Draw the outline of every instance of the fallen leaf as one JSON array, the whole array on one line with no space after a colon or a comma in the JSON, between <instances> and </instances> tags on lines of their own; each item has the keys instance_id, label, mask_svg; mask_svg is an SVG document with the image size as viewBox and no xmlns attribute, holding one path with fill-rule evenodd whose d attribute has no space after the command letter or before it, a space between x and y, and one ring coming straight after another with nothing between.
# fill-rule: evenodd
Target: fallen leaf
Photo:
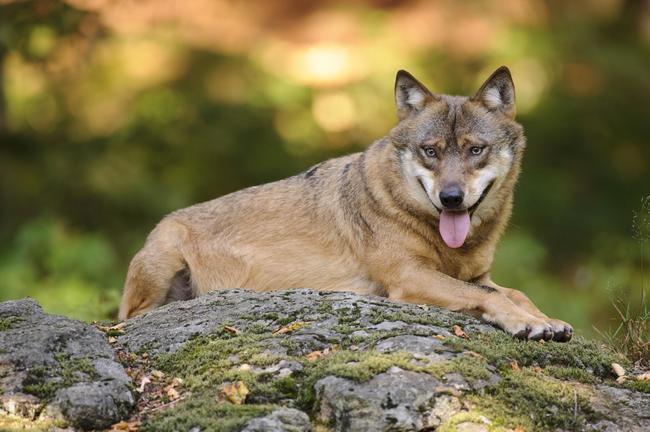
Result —
<instances>
[{"instance_id":1,"label":"fallen leaf","mask_svg":"<svg viewBox=\"0 0 650 432\"><path fill-rule=\"evenodd\" d=\"M466 354L473 356L473 357L485 360L485 357L482 355L476 352L472 351L467 351Z\"/></svg>"},{"instance_id":2,"label":"fallen leaf","mask_svg":"<svg viewBox=\"0 0 650 432\"><path fill-rule=\"evenodd\" d=\"M164 372L157 370L153 370L151 373L152 376L158 379L160 379L164 378L165 375Z\"/></svg>"},{"instance_id":3,"label":"fallen leaf","mask_svg":"<svg viewBox=\"0 0 650 432\"><path fill-rule=\"evenodd\" d=\"M620 364L616 363L612 363L611 366L615 374L619 377L625 376L626 373L625 370Z\"/></svg>"},{"instance_id":4,"label":"fallen leaf","mask_svg":"<svg viewBox=\"0 0 650 432\"><path fill-rule=\"evenodd\" d=\"M252 368L250 364L248 364L244 363L239 366L239 370L245 372L247 372L251 370Z\"/></svg>"},{"instance_id":5,"label":"fallen leaf","mask_svg":"<svg viewBox=\"0 0 650 432\"><path fill-rule=\"evenodd\" d=\"M306 355L307 360L311 362L313 362L324 356L324 355L322 351L314 351Z\"/></svg>"},{"instance_id":6,"label":"fallen leaf","mask_svg":"<svg viewBox=\"0 0 650 432\"><path fill-rule=\"evenodd\" d=\"M460 326L456 325L455 324L452 328L453 333L458 337L467 338L468 338L468 336L463 330Z\"/></svg>"},{"instance_id":7,"label":"fallen leaf","mask_svg":"<svg viewBox=\"0 0 650 432\"><path fill-rule=\"evenodd\" d=\"M544 345L542 344L546 344L546 341L544 339L540 339L539 338L538 343Z\"/></svg>"},{"instance_id":8,"label":"fallen leaf","mask_svg":"<svg viewBox=\"0 0 650 432\"><path fill-rule=\"evenodd\" d=\"M520 369L520 368L517 361L516 360L512 360L510 363L511 369L514 371L519 371Z\"/></svg>"},{"instance_id":9,"label":"fallen leaf","mask_svg":"<svg viewBox=\"0 0 650 432\"><path fill-rule=\"evenodd\" d=\"M525 428L522 426L517 426L514 430L513 432L526 432Z\"/></svg>"},{"instance_id":10,"label":"fallen leaf","mask_svg":"<svg viewBox=\"0 0 650 432\"><path fill-rule=\"evenodd\" d=\"M108 342L111 344L113 344L117 342L117 338L113 336L111 336L108 338Z\"/></svg>"},{"instance_id":11,"label":"fallen leaf","mask_svg":"<svg viewBox=\"0 0 650 432\"><path fill-rule=\"evenodd\" d=\"M221 392L226 399L234 404L239 405L244 404L246 397L249 393L249 389L243 381L237 381L233 383L230 382L226 383L220 388Z\"/></svg>"},{"instance_id":12,"label":"fallen leaf","mask_svg":"<svg viewBox=\"0 0 650 432\"><path fill-rule=\"evenodd\" d=\"M226 326L228 325L224 326L224 330L231 334L239 334L240 332L240 330L232 326Z\"/></svg>"},{"instance_id":13,"label":"fallen leaf","mask_svg":"<svg viewBox=\"0 0 650 432\"><path fill-rule=\"evenodd\" d=\"M115 424L111 427L110 431L119 431L136 432L139 430L140 422L136 421L132 422L121 421L121 422Z\"/></svg>"},{"instance_id":14,"label":"fallen leaf","mask_svg":"<svg viewBox=\"0 0 650 432\"><path fill-rule=\"evenodd\" d=\"M172 380L171 385L174 386L182 385L184 381L183 380L183 379L178 377L174 377Z\"/></svg>"},{"instance_id":15,"label":"fallen leaf","mask_svg":"<svg viewBox=\"0 0 650 432\"><path fill-rule=\"evenodd\" d=\"M109 334L107 335L114 336L119 335L124 333L124 328L126 324L125 322L121 322L113 326L106 326L96 325L97 328L103 332Z\"/></svg>"},{"instance_id":16,"label":"fallen leaf","mask_svg":"<svg viewBox=\"0 0 650 432\"><path fill-rule=\"evenodd\" d=\"M145 376L143 376L141 380L139 388L136 390L140 393L143 393L147 384L149 384L151 381L149 377Z\"/></svg>"},{"instance_id":17,"label":"fallen leaf","mask_svg":"<svg viewBox=\"0 0 650 432\"><path fill-rule=\"evenodd\" d=\"M301 328L305 325L305 323L300 321L296 321L281 327L272 333L274 335L286 334L287 333L293 332Z\"/></svg>"},{"instance_id":18,"label":"fallen leaf","mask_svg":"<svg viewBox=\"0 0 650 432\"><path fill-rule=\"evenodd\" d=\"M616 380L617 383L621 384L625 383L628 379L628 377L626 376L619 376Z\"/></svg>"},{"instance_id":19,"label":"fallen leaf","mask_svg":"<svg viewBox=\"0 0 650 432\"><path fill-rule=\"evenodd\" d=\"M434 338L441 340L445 340L446 339L444 335L436 334L438 335L434 335Z\"/></svg>"},{"instance_id":20,"label":"fallen leaf","mask_svg":"<svg viewBox=\"0 0 650 432\"><path fill-rule=\"evenodd\" d=\"M166 393L168 397L172 400L178 399L179 398L179 394L177 390L172 386L171 385L166 387L165 386Z\"/></svg>"}]
</instances>

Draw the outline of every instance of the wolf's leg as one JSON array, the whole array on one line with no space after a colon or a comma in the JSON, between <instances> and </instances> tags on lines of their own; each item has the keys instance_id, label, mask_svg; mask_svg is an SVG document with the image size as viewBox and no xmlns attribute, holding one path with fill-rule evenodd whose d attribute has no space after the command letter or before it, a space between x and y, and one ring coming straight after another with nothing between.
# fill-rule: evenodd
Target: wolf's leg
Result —
<instances>
[{"instance_id":1,"label":"wolf's leg","mask_svg":"<svg viewBox=\"0 0 650 432\"><path fill-rule=\"evenodd\" d=\"M417 259L405 259L400 262L394 262L388 265L384 262L382 266L383 270L377 273L387 290L390 299L419 304L423 303L436 305L456 311L466 312L480 317L485 320L496 324L509 333L521 338L550 340L554 335L551 326L546 319L535 316L518 306L503 293L495 288L463 282L418 264Z\"/></svg>"},{"instance_id":2,"label":"wolf's leg","mask_svg":"<svg viewBox=\"0 0 650 432\"><path fill-rule=\"evenodd\" d=\"M567 341L572 338L573 330L571 325L561 320L550 318L538 309L536 305L521 291L514 289L502 287L488 279L487 278L485 285L496 288L510 299L514 303L534 316L544 319L551 325L554 333L553 340L560 341Z\"/></svg>"},{"instance_id":3,"label":"wolf's leg","mask_svg":"<svg viewBox=\"0 0 650 432\"><path fill-rule=\"evenodd\" d=\"M248 286L247 282L250 272L250 268L245 259L237 254L224 244L218 245L207 243L203 244L204 245L187 256L187 260L191 273L192 283L196 291L196 295L202 295L211 291L230 288L257 288L254 286Z\"/></svg>"},{"instance_id":4,"label":"wolf's leg","mask_svg":"<svg viewBox=\"0 0 650 432\"><path fill-rule=\"evenodd\" d=\"M171 291L177 290L181 279L186 279L187 265L181 250L181 244L187 241L188 233L187 228L179 222L164 219L150 234L143 248L134 256L128 270L119 315L122 320L137 315L164 304L170 298L172 299L179 294Z\"/></svg>"}]
</instances>

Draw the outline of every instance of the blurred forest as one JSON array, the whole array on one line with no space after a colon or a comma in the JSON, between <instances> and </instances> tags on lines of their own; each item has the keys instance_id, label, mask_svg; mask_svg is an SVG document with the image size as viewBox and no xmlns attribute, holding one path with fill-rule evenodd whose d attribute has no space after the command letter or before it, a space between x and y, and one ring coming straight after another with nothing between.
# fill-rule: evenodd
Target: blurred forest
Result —
<instances>
[{"instance_id":1,"label":"blurred forest","mask_svg":"<svg viewBox=\"0 0 650 432\"><path fill-rule=\"evenodd\" d=\"M615 314L610 301L618 295L640 308L641 288L648 285L648 241L650 202L642 210L642 199L650 194L650 1L609 0L565 1L513 0L487 1L348 1L122 0L0 0L0 300L33 295L50 311L90 320L115 316L128 262L157 221L170 211L245 187L290 176L323 159L360 150L387 132L396 122L392 84L397 69L406 68L435 91L471 95L492 70L503 64L510 66L517 90L518 118L527 130L528 144L512 222L499 248L493 275L500 284L524 290L549 314L570 321L584 334L609 327Z\"/></svg>"}]
</instances>

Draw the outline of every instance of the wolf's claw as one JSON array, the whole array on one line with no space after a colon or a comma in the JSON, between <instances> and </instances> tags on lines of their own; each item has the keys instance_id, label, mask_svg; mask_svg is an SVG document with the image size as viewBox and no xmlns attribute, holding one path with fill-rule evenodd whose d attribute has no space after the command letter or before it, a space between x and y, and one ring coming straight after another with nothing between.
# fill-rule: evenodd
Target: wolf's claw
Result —
<instances>
[{"instance_id":1,"label":"wolf's claw","mask_svg":"<svg viewBox=\"0 0 650 432\"><path fill-rule=\"evenodd\" d=\"M563 326L563 327L560 331L556 331L553 336L553 340L555 341L562 342L566 342L570 340L571 340L573 334L573 330L571 326L567 324Z\"/></svg>"}]
</instances>

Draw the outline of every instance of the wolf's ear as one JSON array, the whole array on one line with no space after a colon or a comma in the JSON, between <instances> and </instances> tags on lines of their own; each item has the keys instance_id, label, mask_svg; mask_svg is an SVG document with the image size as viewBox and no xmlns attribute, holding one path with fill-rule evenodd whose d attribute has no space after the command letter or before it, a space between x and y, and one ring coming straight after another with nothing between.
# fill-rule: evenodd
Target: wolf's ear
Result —
<instances>
[{"instance_id":1,"label":"wolf's ear","mask_svg":"<svg viewBox=\"0 0 650 432\"><path fill-rule=\"evenodd\" d=\"M421 110L429 100L433 100L435 98L428 89L409 73L403 70L399 70L396 77L395 88L395 97L398 115L400 120L405 118L414 112Z\"/></svg>"},{"instance_id":2,"label":"wolf's ear","mask_svg":"<svg viewBox=\"0 0 650 432\"><path fill-rule=\"evenodd\" d=\"M495 110L501 112L509 118L513 120L516 114L514 84L509 69L505 66L501 66L489 77L481 87L472 100L479 101L490 110Z\"/></svg>"}]
</instances>

